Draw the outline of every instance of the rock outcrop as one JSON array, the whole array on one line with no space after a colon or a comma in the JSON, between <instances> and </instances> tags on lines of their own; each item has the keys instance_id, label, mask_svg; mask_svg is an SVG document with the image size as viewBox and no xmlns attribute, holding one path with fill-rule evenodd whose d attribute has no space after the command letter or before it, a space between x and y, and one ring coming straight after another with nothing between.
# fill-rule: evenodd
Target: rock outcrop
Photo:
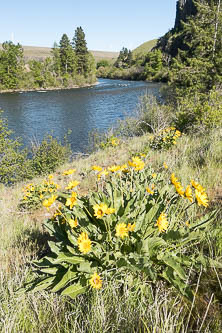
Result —
<instances>
[{"instance_id":1,"label":"rock outcrop","mask_svg":"<svg viewBox=\"0 0 222 333\"><path fill-rule=\"evenodd\" d=\"M197 11L195 6L193 0L178 0L177 3L176 12L176 16L174 29L181 29L182 25L181 26L181 21L182 21L186 22L187 18L192 15L195 15Z\"/></svg>"}]
</instances>

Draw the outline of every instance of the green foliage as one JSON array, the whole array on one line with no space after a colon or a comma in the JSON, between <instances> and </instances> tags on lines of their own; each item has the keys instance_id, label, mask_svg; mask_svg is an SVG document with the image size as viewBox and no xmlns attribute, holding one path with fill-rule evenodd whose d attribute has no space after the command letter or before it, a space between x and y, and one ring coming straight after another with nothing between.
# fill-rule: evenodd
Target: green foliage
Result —
<instances>
[{"instance_id":1,"label":"green foliage","mask_svg":"<svg viewBox=\"0 0 222 333\"><path fill-rule=\"evenodd\" d=\"M146 55L145 62L144 77L145 75L146 80L157 80L160 74L158 73L162 70L163 66L163 61L162 54L160 50L156 50L152 52L150 52Z\"/></svg>"},{"instance_id":2,"label":"green foliage","mask_svg":"<svg viewBox=\"0 0 222 333\"><path fill-rule=\"evenodd\" d=\"M127 68L131 66L132 64L132 51L127 49L128 48L123 47L119 54L119 55L115 63L114 64L115 67L120 68Z\"/></svg>"},{"instance_id":3,"label":"green foliage","mask_svg":"<svg viewBox=\"0 0 222 333\"><path fill-rule=\"evenodd\" d=\"M12 132L8 128L6 120L0 117L0 183L8 184L12 184L16 182L21 181L24 177L27 178L31 177L30 164L27 158L27 151L21 149L22 143L17 139L12 139L11 136Z\"/></svg>"},{"instance_id":4,"label":"green foliage","mask_svg":"<svg viewBox=\"0 0 222 333\"><path fill-rule=\"evenodd\" d=\"M170 185L168 171L158 170L157 174L138 157L134 157L128 164L108 168L111 172L110 178L105 178L107 173L101 172L101 168L94 165L93 169L100 172L98 191L92 192L86 197L78 196L76 192L63 191L56 194L57 198L52 200L48 206L56 209L54 215L45 224L51 237L56 240L48 242L52 253L34 263L38 273L36 279L26 285L27 290L39 291L45 289L73 298L87 291L90 286L96 289L100 289L106 281L110 281L118 287L125 284L125 275L141 280L145 278L155 284L159 280L163 279L178 289L180 293L188 298L192 299L191 281L202 266L206 267L209 263L208 259L198 250L198 246L205 237L210 224L214 220L215 213L205 214L195 205L196 200L192 191L190 195L180 195L175 189L176 185ZM200 189L205 191L198 183L192 183Z\"/></svg>"},{"instance_id":5,"label":"green foliage","mask_svg":"<svg viewBox=\"0 0 222 333\"><path fill-rule=\"evenodd\" d=\"M89 53L87 48L87 44L85 38L85 34L81 26L75 30L75 34L73 38L73 46L77 60L77 73L79 74L86 75L88 72L88 55Z\"/></svg>"},{"instance_id":6,"label":"green foliage","mask_svg":"<svg viewBox=\"0 0 222 333\"><path fill-rule=\"evenodd\" d=\"M50 135L46 136L39 145L33 145L31 151L27 149L22 149L22 144L19 139L14 139L11 137L12 133L8 128L6 120L4 118L0 118L0 183L8 185L21 181L25 179L30 179L37 175L50 173L56 169L60 165L67 161L71 154L70 146L65 136L64 145L55 138Z\"/></svg>"},{"instance_id":7,"label":"green foliage","mask_svg":"<svg viewBox=\"0 0 222 333\"><path fill-rule=\"evenodd\" d=\"M177 128L174 127L170 127L162 130L158 133L156 134L152 137L149 145L152 149L157 150L166 150L173 147L177 142L177 139L181 136L181 132L175 129Z\"/></svg>"},{"instance_id":8,"label":"green foliage","mask_svg":"<svg viewBox=\"0 0 222 333\"><path fill-rule=\"evenodd\" d=\"M71 154L70 147L65 138L65 143L64 145L55 138L54 139L51 135L47 135L39 144L34 144L32 147L32 165L33 173L37 175L46 174L55 171L58 166L66 162L69 158Z\"/></svg>"},{"instance_id":9,"label":"green foliage","mask_svg":"<svg viewBox=\"0 0 222 333\"><path fill-rule=\"evenodd\" d=\"M109 136L108 136L104 142L102 141L100 144L100 148L105 149L109 147L115 147L119 145L120 144L120 140L116 137L113 135Z\"/></svg>"},{"instance_id":10,"label":"green foliage","mask_svg":"<svg viewBox=\"0 0 222 333\"><path fill-rule=\"evenodd\" d=\"M107 67L111 64L109 64L108 60L104 60L106 59L102 60L101 60L97 62L96 67L97 69L101 67Z\"/></svg>"},{"instance_id":11,"label":"green foliage","mask_svg":"<svg viewBox=\"0 0 222 333\"><path fill-rule=\"evenodd\" d=\"M49 175L47 180L44 180L42 183L34 185L33 183L28 184L22 189L23 191L23 197L20 201L19 207L20 209L33 210L40 208L44 201L45 200L51 196L52 194L56 192L59 187L59 185L53 182L53 175Z\"/></svg>"},{"instance_id":12,"label":"green foliage","mask_svg":"<svg viewBox=\"0 0 222 333\"><path fill-rule=\"evenodd\" d=\"M63 34L59 45L59 52L60 62L61 66L60 67L63 74L68 74L66 73L72 74L76 69L76 63L75 65L76 60L75 55L74 53L68 37L66 34Z\"/></svg>"},{"instance_id":13,"label":"green foliage","mask_svg":"<svg viewBox=\"0 0 222 333\"><path fill-rule=\"evenodd\" d=\"M20 44L15 45L10 41L8 42L4 42L2 45L2 50L0 50L0 89L15 89L19 87L19 83L21 79L22 74L24 70L23 50Z\"/></svg>"},{"instance_id":14,"label":"green foliage","mask_svg":"<svg viewBox=\"0 0 222 333\"><path fill-rule=\"evenodd\" d=\"M201 94L189 95L179 99L177 99L178 103L174 121L176 127L183 131L195 129L208 130L212 128L221 127L222 125L222 108L221 110L222 96L220 90L212 89L209 93Z\"/></svg>"}]
</instances>

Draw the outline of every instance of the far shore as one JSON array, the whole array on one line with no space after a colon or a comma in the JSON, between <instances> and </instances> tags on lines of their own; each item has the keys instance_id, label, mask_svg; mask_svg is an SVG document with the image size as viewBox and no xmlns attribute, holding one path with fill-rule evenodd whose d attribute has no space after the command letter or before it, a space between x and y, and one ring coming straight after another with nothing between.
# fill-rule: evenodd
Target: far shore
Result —
<instances>
[{"instance_id":1,"label":"far shore","mask_svg":"<svg viewBox=\"0 0 222 333\"><path fill-rule=\"evenodd\" d=\"M98 84L98 81L95 82L95 83L80 85L82 86L75 85L67 87L55 87L41 88L23 89L14 89L0 90L0 94L6 93L23 92L27 92L44 91L49 91L62 90L66 90L82 88L93 86Z\"/></svg>"}]
</instances>

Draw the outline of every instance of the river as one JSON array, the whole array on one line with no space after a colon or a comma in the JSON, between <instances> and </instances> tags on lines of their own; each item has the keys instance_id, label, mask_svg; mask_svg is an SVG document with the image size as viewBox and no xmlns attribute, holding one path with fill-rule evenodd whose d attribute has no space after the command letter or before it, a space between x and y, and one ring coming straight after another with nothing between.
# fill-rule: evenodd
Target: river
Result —
<instances>
[{"instance_id":1,"label":"river","mask_svg":"<svg viewBox=\"0 0 222 333\"><path fill-rule=\"evenodd\" d=\"M160 84L134 81L130 81L103 79L99 79L97 85L84 88L65 90L25 92L5 93L0 95L0 109L4 110L3 117L7 119L9 129L13 130L15 137L21 137L25 146L30 145L32 141L40 142L46 134L51 134L61 140L69 129L72 131L68 138L73 152L84 152L87 150L89 135L93 130L104 131L116 124L117 120L133 114L141 97L145 94L159 95Z\"/></svg>"}]
</instances>

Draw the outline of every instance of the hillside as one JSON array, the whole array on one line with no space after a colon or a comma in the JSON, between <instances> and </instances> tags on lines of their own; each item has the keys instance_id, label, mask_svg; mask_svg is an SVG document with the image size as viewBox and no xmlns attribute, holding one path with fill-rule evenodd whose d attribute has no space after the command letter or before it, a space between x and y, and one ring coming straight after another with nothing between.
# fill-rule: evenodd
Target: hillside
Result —
<instances>
[{"instance_id":1,"label":"hillside","mask_svg":"<svg viewBox=\"0 0 222 333\"><path fill-rule=\"evenodd\" d=\"M23 46L25 59L27 60L32 59L38 60L42 60L50 56L51 56L51 48L47 47L26 46L25 46ZM95 58L96 62L101 60L104 59L110 60L114 59L118 57L118 52L98 51L93 51L95 50L91 51L93 55ZM1 45L0 43L0 47L1 49Z\"/></svg>"},{"instance_id":2,"label":"hillside","mask_svg":"<svg viewBox=\"0 0 222 333\"><path fill-rule=\"evenodd\" d=\"M157 39L155 39L145 42L133 50L133 55L136 55L149 52L156 44L157 43Z\"/></svg>"}]
</instances>

